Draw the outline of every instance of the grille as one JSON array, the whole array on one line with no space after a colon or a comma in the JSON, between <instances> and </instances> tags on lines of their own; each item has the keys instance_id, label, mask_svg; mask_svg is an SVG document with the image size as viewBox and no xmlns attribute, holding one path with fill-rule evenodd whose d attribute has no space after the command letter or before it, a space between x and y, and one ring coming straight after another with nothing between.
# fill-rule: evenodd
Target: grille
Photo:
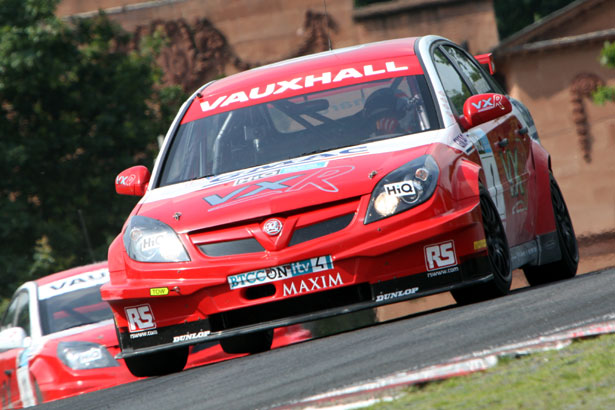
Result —
<instances>
[{"instance_id":1,"label":"grille","mask_svg":"<svg viewBox=\"0 0 615 410\"><path fill-rule=\"evenodd\" d=\"M295 245L314 239L339 231L348 226L353 218L354 213L344 215L295 230L290 241L289 246Z\"/></svg>"},{"instance_id":2,"label":"grille","mask_svg":"<svg viewBox=\"0 0 615 410\"><path fill-rule=\"evenodd\" d=\"M221 242L199 245L198 247L202 252L208 256L216 257L239 254L262 252L264 249L260 243L253 238Z\"/></svg>"},{"instance_id":3,"label":"grille","mask_svg":"<svg viewBox=\"0 0 615 410\"><path fill-rule=\"evenodd\" d=\"M314 239L339 231L347 227L354 217L354 212L344 215L323 221L301 228L295 230L292 235L289 246L296 245ZM265 248L254 238L242 239L220 242L198 245L198 247L206 256L215 257L243 254L263 252Z\"/></svg>"}]
</instances>

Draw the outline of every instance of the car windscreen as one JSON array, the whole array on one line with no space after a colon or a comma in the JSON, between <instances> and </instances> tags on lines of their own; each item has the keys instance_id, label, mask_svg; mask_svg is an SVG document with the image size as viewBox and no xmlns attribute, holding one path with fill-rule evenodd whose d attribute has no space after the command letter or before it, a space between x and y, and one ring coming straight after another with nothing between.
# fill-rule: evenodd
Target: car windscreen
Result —
<instances>
[{"instance_id":1,"label":"car windscreen","mask_svg":"<svg viewBox=\"0 0 615 410\"><path fill-rule=\"evenodd\" d=\"M111 309L106 302L102 301L100 293L100 285L97 285L62 294L45 299L39 301L41 320L41 325L43 334L48 334L75 327L87 324L96 323L113 317Z\"/></svg>"},{"instance_id":2,"label":"car windscreen","mask_svg":"<svg viewBox=\"0 0 615 410\"><path fill-rule=\"evenodd\" d=\"M180 125L162 162L162 167L157 187L215 175L353 145L428 131L439 127L435 108L424 75L413 75L363 83L281 99L212 115Z\"/></svg>"}]
</instances>

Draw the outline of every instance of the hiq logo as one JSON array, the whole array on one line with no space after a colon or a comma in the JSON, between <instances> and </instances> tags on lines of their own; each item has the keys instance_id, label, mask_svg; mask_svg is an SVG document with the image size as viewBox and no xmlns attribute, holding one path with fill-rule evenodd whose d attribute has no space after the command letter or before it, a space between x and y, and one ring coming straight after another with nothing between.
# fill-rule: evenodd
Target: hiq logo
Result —
<instances>
[{"instance_id":1,"label":"hiq logo","mask_svg":"<svg viewBox=\"0 0 615 410\"><path fill-rule=\"evenodd\" d=\"M456 255L454 247L454 241L448 241L433 245L425 246L424 250L425 256L426 266L429 271L439 269L457 264Z\"/></svg>"},{"instance_id":2,"label":"hiq logo","mask_svg":"<svg viewBox=\"0 0 615 410\"><path fill-rule=\"evenodd\" d=\"M416 191L414 186L411 182L407 181L399 182L384 185L384 189L387 194L398 197L401 196L412 195L416 195Z\"/></svg>"},{"instance_id":3,"label":"hiq logo","mask_svg":"<svg viewBox=\"0 0 615 410\"><path fill-rule=\"evenodd\" d=\"M138 332L150 329L156 328L156 326L151 308L149 304L125 308L126 317L128 322L130 332Z\"/></svg>"}]
</instances>

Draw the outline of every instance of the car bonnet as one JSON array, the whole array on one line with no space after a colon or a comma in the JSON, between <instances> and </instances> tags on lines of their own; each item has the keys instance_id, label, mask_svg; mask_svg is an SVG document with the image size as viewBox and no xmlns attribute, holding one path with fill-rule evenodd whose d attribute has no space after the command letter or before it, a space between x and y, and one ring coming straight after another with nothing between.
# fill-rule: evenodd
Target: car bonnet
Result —
<instances>
[{"instance_id":1,"label":"car bonnet","mask_svg":"<svg viewBox=\"0 0 615 410\"><path fill-rule=\"evenodd\" d=\"M180 233L202 229L290 212L299 212L303 209L360 197L371 192L378 180L386 174L407 162L426 153L429 143L437 142L438 130L419 135L414 135L344 148L211 177L167 186L148 191L142 200L137 214L157 219L167 224Z\"/></svg>"}]
</instances>

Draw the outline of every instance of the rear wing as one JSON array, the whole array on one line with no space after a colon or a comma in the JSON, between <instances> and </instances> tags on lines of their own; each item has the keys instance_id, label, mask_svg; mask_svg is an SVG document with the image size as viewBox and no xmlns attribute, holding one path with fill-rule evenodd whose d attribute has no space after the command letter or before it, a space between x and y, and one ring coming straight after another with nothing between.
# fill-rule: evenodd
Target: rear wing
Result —
<instances>
[{"instance_id":1,"label":"rear wing","mask_svg":"<svg viewBox=\"0 0 615 410\"><path fill-rule=\"evenodd\" d=\"M493 60L492 53L485 53L487 54L483 54L474 56L475 58L479 63L480 64L484 66L488 66L489 73L492 75L495 73L495 66Z\"/></svg>"}]
</instances>

